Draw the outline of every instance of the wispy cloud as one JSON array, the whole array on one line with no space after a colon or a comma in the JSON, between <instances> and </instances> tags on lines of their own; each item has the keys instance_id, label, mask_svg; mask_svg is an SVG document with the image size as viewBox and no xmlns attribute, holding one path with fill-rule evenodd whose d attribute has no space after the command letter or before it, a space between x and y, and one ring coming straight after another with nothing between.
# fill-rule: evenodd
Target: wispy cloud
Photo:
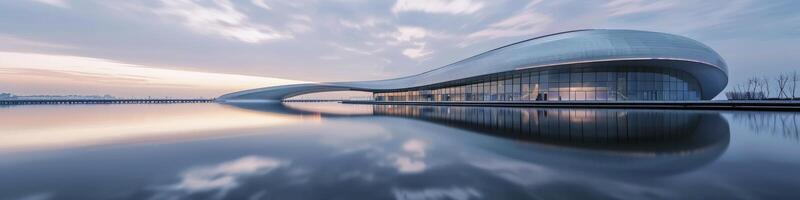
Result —
<instances>
[{"instance_id":1,"label":"wispy cloud","mask_svg":"<svg viewBox=\"0 0 800 200\"><path fill-rule=\"evenodd\" d=\"M36 2L41 3L52 6L64 8L69 8L69 5L67 1L65 0L30 0Z\"/></svg>"},{"instance_id":2,"label":"wispy cloud","mask_svg":"<svg viewBox=\"0 0 800 200\"><path fill-rule=\"evenodd\" d=\"M605 7L609 9L610 15L614 16L631 14L656 11L663 10L667 9L675 5L676 1L661 1L639 0L612 0L605 4Z\"/></svg>"},{"instance_id":3,"label":"wispy cloud","mask_svg":"<svg viewBox=\"0 0 800 200\"><path fill-rule=\"evenodd\" d=\"M177 18L181 23L190 28L199 32L217 35L249 43L258 43L269 40L290 38L293 36L286 33L281 33L266 25L250 22L247 15L236 9L233 3L228 0L216 0L206 4L202 4L189 0L161 0L163 7L159 8L156 12L165 16Z\"/></svg>"},{"instance_id":4,"label":"wispy cloud","mask_svg":"<svg viewBox=\"0 0 800 200\"><path fill-rule=\"evenodd\" d=\"M403 42L412 41L412 40L425 38L425 37L430 35L428 31L426 29L419 27L401 26L400 28L399 26L397 32L393 33L392 36L395 40L399 42Z\"/></svg>"},{"instance_id":5,"label":"wispy cloud","mask_svg":"<svg viewBox=\"0 0 800 200\"><path fill-rule=\"evenodd\" d=\"M412 11L432 13L443 14L470 14L475 12L484 7L484 3L482 2L470 0L397 0L391 10L394 13L407 12Z\"/></svg>"},{"instance_id":6,"label":"wispy cloud","mask_svg":"<svg viewBox=\"0 0 800 200\"><path fill-rule=\"evenodd\" d=\"M0 34L0 43L7 48L11 47L22 48L36 48L59 49L71 49L76 48L71 46L60 44L47 42L43 42L32 40L22 38L9 35Z\"/></svg>"},{"instance_id":7,"label":"wispy cloud","mask_svg":"<svg viewBox=\"0 0 800 200\"><path fill-rule=\"evenodd\" d=\"M330 45L338 49L348 52L364 55L372 55L376 53L380 52L384 49L378 49L368 50L356 48L354 47L346 46L336 43L330 43Z\"/></svg>"},{"instance_id":8,"label":"wispy cloud","mask_svg":"<svg viewBox=\"0 0 800 200\"><path fill-rule=\"evenodd\" d=\"M433 53L433 51L431 50L426 49L426 43L422 42L415 42L413 47L403 49L402 54L412 59L419 59L424 57Z\"/></svg>"},{"instance_id":9,"label":"wispy cloud","mask_svg":"<svg viewBox=\"0 0 800 200\"><path fill-rule=\"evenodd\" d=\"M406 46L401 53L409 58L414 59L420 59L424 57L433 53L433 51L427 48L427 44L426 39L434 37L438 37L436 33L432 33L432 32L426 29L421 27L405 26L399 26L396 31L386 34L382 34L378 37L389 38L388 45L397 45Z\"/></svg>"},{"instance_id":10,"label":"wispy cloud","mask_svg":"<svg viewBox=\"0 0 800 200\"><path fill-rule=\"evenodd\" d=\"M252 4L256 6L266 10L272 10L272 7L267 4L264 0L251 0Z\"/></svg>"},{"instance_id":11,"label":"wispy cloud","mask_svg":"<svg viewBox=\"0 0 800 200\"><path fill-rule=\"evenodd\" d=\"M286 28L288 28L290 32L295 33L303 33L308 32L312 30L311 24L313 21L311 17L307 15L298 14L294 14L289 16L289 21L286 26Z\"/></svg>"},{"instance_id":12,"label":"wispy cloud","mask_svg":"<svg viewBox=\"0 0 800 200\"><path fill-rule=\"evenodd\" d=\"M549 16L535 11L531 9L528 9L520 13L507 18L501 21L493 23L486 28L468 35L469 38L486 38L490 39L497 38L518 36L525 35L532 35L543 32L554 20Z\"/></svg>"},{"instance_id":13,"label":"wispy cloud","mask_svg":"<svg viewBox=\"0 0 800 200\"><path fill-rule=\"evenodd\" d=\"M334 55L328 55L324 56L320 56L319 58L323 60L341 60L342 58L342 57Z\"/></svg>"},{"instance_id":14,"label":"wispy cloud","mask_svg":"<svg viewBox=\"0 0 800 200\"><path fill-rule=\"evenodd\" d=\"M388 21L375 18L366 18L360 21L345 20L341 20L339 21L340 25L350 28L356 29L360 30L366 28L371 28L376 26L380 24L384 24L389 23Z\"/></svg>"}]
</instances>

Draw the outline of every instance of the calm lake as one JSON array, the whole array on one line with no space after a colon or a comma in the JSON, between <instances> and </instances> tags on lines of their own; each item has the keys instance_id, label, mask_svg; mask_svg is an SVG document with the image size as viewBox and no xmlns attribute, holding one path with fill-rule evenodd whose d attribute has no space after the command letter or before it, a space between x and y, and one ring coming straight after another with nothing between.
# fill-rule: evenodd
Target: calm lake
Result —
<instances>
[{"instance_id":1,"label":"calm lake","mask_svg":"<svg viewBox=\"0 0 800 200\"><path fill-rule=\"evenodd\" d=\"M800 199L800 112L780 112L580 109L364 105L350 105L334 103L291 103L226 105L218 104L48 105L0 107L0 199L348 199L721 199Z\"/></svg>"}]
</instances>

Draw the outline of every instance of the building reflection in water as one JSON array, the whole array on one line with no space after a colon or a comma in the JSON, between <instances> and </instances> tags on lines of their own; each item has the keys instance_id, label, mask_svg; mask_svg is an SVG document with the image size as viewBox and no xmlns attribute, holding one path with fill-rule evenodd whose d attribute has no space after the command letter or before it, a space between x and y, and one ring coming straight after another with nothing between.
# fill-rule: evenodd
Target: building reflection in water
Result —
<instances>
[{"instance_id":1,"label":"building reflection in water","mask_svg":"<svg viewBox=\"0 0 800 200\"><path fill-rule=\"evenodd\" d=\"M233 106L270 112L289 113L304 115L314 115L329 119L377 116L392 116L425 121L478 133L478 135L446 135L447 140L452 140L465 145L479 147L489 152L506 157L556 168L598 175L619 175L652 176L676 174L694 170L714 161L722 155L728 147L730 138L728 122L716 112L652 110L515 108L491 107L418 106L402 105L372 105L372 112L365 112L362 105L357 113L324 113L327 109L313 110L319 106L307 106L302 103L292 103L292 105L253 105ZM330 106L349 106L338 104L330 104Z\"/></svg>"},{"instance_id":2,"label":"building reflection in water","mask_svg":"<svg viewBox=\"0 0 800 200\"><path fill-rule=\"evenodd\" d=\"M481 133L518 140L589 148L616 149L654 149L658 148L673 149L680 147L702 146L728 137L727 124L718 114L688 111L620 110L598 109L553 109L462 107L428 106L374 105L374 115L383 115L407 117L444 124L455 127L472 130Z\"/></svg>"}]
</instances>

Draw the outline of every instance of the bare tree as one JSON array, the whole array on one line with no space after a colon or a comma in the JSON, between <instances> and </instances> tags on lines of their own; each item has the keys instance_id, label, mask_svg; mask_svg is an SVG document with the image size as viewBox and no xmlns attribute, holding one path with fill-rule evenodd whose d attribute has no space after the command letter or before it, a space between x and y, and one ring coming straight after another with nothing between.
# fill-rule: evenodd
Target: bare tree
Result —
<instances>
[{"instance_id":1,"label":"bare tree","mask_svg":"<svg viewBox=\"0 0 800 200\"><path fill-rule=\"evenodd\" d=\"M726 97L730 100L738 100L749 99L749 92L746 87L746 83L740 83L733 87L732 87L731 91L726 92Z\"/></svg>"},{"instance_id":2,"label":"bare tree","mask_svg":"<svg viewBox=\"0 0 800 200\"><path fill-rule=\"evenodd\" d=\"M748 80L748 90L750 94L748 95L748 99L755 99L755 95L757 91L758 91L760 87L759 86L760 82L757 77L753 77Z\"/></svg>"},{"instance_id":3,"label":"bare tree","mask_svg":"<svg viewBox=\"0 0 800 200\"><path fill-rule=\"evenodd\" d=\"M738 86L740 91L744 93L741 94L741 98L748 98L746 97L748 92L749 92L749 88L747 86L747 81L744 82L739 84L739 86Z\"/></svg>"},{"instance_id":4,"label":"bare tree","mask_svg":"<svg viewBox=\"0 0 800 200\"><path fill-rule=\"evenodd\" d=\"M785 91L787 84L788 83L790 79L789 75L784 74L780 74L777 78L776 76L776 81L778 89L777 94L778 99L779 99L783 98L781 97L788 98L788 96Z\"/></svg>"},{"instance_id":5,"label":"bare tree","mask_svg":"<svg viewBox=\"0 0 800 200\"><path fill-rule=\"evenodd\" d=\"M768 99L770 96L770 87L768 79L765 75L762 80L762 85L764 93L764 98L762 99Z\"/></svg>"},{"instance_id":6,"label":"bare tree","mask_svg":"<svg viewBox=\"0 0 800 200\"><path fill-rule=\"evenodd\" d=\"M791 97L793 101L794 100L796 99L796 95L795 97L798 81L800 81L800 77L797 72L798 71L794 71L792 75L791 93Z\"/></svg>"}]
</instances>

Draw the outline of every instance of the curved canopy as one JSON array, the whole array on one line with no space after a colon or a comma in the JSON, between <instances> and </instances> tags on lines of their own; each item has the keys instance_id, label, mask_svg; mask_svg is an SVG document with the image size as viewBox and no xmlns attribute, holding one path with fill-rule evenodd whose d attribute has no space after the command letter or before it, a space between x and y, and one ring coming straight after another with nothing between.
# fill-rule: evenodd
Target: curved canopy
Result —
<instances>
[{"instance_id":1,"label":"curved canopy","mask_svg":"<svg viewBox=\"0 0 800 200\"><path fill-rule=\"evenodd\" d=\"M217 98L222 101L243 100L277 101L294 96L317 92L351 90L371 92L412 88L496 73L544 67L553 67L573 65L590 65L596 63L621 62L636 62L646 67L658 67L678 69L689 73L699 80L702 91L702 99L710 99L717 95L727 84L727 67L720 55L706 45L685 37L664 33L630 30L599 30L593 29L564 32L534 38L503 46L439 68L416 75L393 79L372 81L323 83L288 85L255 89L227 94Z\"/></svg>"}]
</instances>

